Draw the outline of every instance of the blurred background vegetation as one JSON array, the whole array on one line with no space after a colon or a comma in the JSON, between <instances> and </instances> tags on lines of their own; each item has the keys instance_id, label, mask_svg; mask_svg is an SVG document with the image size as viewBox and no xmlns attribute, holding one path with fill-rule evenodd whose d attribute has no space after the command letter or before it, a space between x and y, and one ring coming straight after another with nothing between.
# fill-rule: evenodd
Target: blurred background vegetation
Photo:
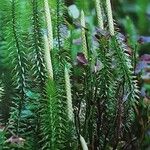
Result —
<instances>
[{"instance_id":1,"label":"blurred background vegetation","mask_svg":"<svg viewBox=\"0 0 150 150\"><path fill-rule=\"evenodd\" d=\"M150 53L149 46L150 48L149 40L150 42L150 1L148 0L112 0L113 14L117 23L121 29L122 31L127 37L130 36L134 39L131 40L137 40L137 42L142 35L143 38L143 36L147 38L145 39L144 37L144 39L146 43L140 47L139 54L141 55L146 53ZM81 0L83 1L75 0L66 0L66 5L69 6L75 3L79 9L84 9L86 15L88 15L88 17L92 17L91 13L94 13L94 6L95 8L93 1ZM91 20L94 18L90 18Z\"/></svg>"}]
</instances>

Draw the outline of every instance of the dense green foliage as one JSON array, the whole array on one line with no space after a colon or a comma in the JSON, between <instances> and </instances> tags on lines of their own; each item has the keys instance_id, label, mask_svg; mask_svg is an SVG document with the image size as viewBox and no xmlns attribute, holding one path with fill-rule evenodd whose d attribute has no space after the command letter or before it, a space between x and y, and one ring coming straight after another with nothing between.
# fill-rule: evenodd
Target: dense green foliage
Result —
<instances>
[{"instance_id":1,"label":"dense green foliage","mask_svg":"<svg viewBox=\"0 0 150 150\"><path fill-rule=\"evenodd\" d=\"M140 148L138 139L133 131L136 115L136 108L139 103L139 91L135 71L135 60L138 52L134 48L131 55L130 50L123 36L118 29L117 25L114 26L109 0L103 0L100 4L98 0L93 1L91 6L85 5L83 0L78 0L74 3L80 8L80 15L76 19L68 11L64 0L4 0L0 2L0 24L0 81L0 150L7 150L58 150L62 149L66 150L89 149L124 149ZM94 12L91 18L89 16L89 7L93 7Z\"/></svg>"}]
</instances>

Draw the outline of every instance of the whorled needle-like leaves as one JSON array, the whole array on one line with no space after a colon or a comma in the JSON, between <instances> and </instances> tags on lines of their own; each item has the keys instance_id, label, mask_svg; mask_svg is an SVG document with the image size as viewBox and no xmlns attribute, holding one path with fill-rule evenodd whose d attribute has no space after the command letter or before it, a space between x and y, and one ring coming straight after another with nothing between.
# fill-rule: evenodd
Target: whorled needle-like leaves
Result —
<instances>
[{"instance_id":1,"label":"whorled needle-like leaves","mask_svg":"<svg viewBox=\"0 0 150 150\"><path fill-rule=\"evenodd\" d=\"M39 10L40 1L33 0L31 1L32 11L32 24L31 41L31 51L33 67L32 68L33 72L33 76L35 77L37 82L39 86L40 84L40 89L42 89L45 83L45 67L43 49L44 49L43 46L42 29L41 20L40 21L41 14Z\"/></svg>"},{"instance_id":2,"label":"whorled needle-like leaves","mask_svg":"<svg viewBox=\"0 0 150 150\"><path fill-rule=\"evenodd\" d=\"M17 1L13 0L14 1L10 2L11 12L11 19L8 23L8 34L12 34L10 35L14 38L12 39L7 39L10 40L11 44L10 43L9 48L11 51L11 61L13 61L13 75L14 73L13 79L15 80L14 84L15 86L15 90L16 92L14 96L14 100L18 100L13 102L13 105L18 108L18 110L14 108L14 110L18 111L19 112L11 112L16 114L14 114L15 115L17 115L16 118L18 121L15 122L16 126L16 133L20 132L19 131L19 117L25 101L26 83L25 73L26 69L26 64L25 54L23 50L24 49L19 37L17 28L16 11L17 5ZM13 111L13 109L11 110ZM13 116L13 113L12 115Z\"/></svg>"},{"instance_id":3,"label":"whorled needle-like leaves","mask_svg":"<svg viewBox=\"0 0 150 150\"><path fill-rule=\"evenodd\" d=\"M7 20L7 25L8 26L4 27L5 31L5 48L6 48L9 59L7 59L6 64L11 64L10 66L11 72L11 77L13 81L13 85L12 87L13 93L11 99L10 117L9 117L7 125L8 127L7 134L7 138L11 138L13 136L20 138L24 137L26 130L26 126L27 122L26 118L22 118L23 112L26 108L25 107L27 100L26 93L28 88L27 83L26 74L27 76L27 67L26 50L26 46L25 48L23 41L22 43L23 36L21 31L19 27L18 15L19 11L19 3L17 0L13 0L8 3L8 6L4 7L4 8L7 13L8 10L9 14ZM12 142L8 140L8 143L10 143L10 147L12 146ZM20 145L16 143L16 147L20 147L22 145Z\"/></svg>"},{"instance_id":4,"label":"whorled needle-like leaves","mask_svg":"<svg viewBox=\"0 0 150 150\"><path fill-rule=\"evenodd\" d=\"M63 8L62 4L58 2L57 4L56 13L58 18L55 20L57 20L56 27L53 28L56 29L57 37L57 43L56 48L55 46L53 51L52 46L50 43L53 38L49 33L48 35L49 37L45 36L45 60L47 68L48 74L48 78L45 90L46 96L45 95L45 100L42 101L42 109L40 113L42 118L41 127L41 133L43 137L41 141L42 145L43 144L42 148L44 149L48 148L53 150L58 149L63 149L70 148L71 144L72 134L68 138L70 132L72 129L69 123L73 121L73 109L72 111L70 107L71 105L71 90L69 84L69 75L65 70L65 64L63 63L67 62L66 58L64 58L68 56L63 57L61 56L64 56L63 51L63 50L65 46L65 40L61 32L61 27L63 26L64 22L60 16L59 17L60 12ZM51 59L53 62L53 70L52 67L52 62L50 65ZM47 14L46 15L48 17L52 17ZM68 52L64 52L65 53L68 55ZM68 114L71 111L72 114ZM50 29L47 30L53 30L47 27L48 28ZM52 54L50 58L50 53ZM71 115L71 119L69 116ZM46 7L48 8L47 4ZM60 53L60 55L57 54Z\"/></svg>"},{"instance_id":5,"label":"whorled needle-like leaves","mask_svg":"<svg viewBox=\"0 0 150 150\"><path fill-rule=\"evenodd\" d=\"M69 5L70 3L63 0L45 0L41 1L35 0L20 1L16 0L6 1L1 11L4 21L0 30L0 50L2 49L2 53L0 52L0 58L3 57L1 75L4 92L1 98L1 87L0 90L0 98L4 104L7 92L10 100L11 98L10 111L6 118L2 109L2 116L4 127L0 125L0 148L7 149L22 149L27 150L31 149L52 150L57 150L62 149L66 150L73 149L73 150L82 149L86 150L91 149L122 149L121 142L128 144L132 125L134 121L134 110L138 97L138 87L131 60L132 58L128 52L128 47L120 35L119 30L117 33L114 24L110 0L101 1L99 0L94 0L95 4L91 6L82 0L78 0L76 3L81 5L81 13L80 18L73 19L68 16L65 4ZM92 19L86 16L90 7L93 8L94 5L96 14ZM91 26L94 22L91 21L96 17L98 26L96 30ZM81 37L78 41L78 45L74 45L74 38ZM106 17L108 26L103 25ZM11 94L8 92L11 88ZM75 24L79 21L79 25ZM9 70L11 72L8 77ZM8 82L3 81L8 79ZM93 36L93 30L95 35Z\"/></svg>"}]
</instances>

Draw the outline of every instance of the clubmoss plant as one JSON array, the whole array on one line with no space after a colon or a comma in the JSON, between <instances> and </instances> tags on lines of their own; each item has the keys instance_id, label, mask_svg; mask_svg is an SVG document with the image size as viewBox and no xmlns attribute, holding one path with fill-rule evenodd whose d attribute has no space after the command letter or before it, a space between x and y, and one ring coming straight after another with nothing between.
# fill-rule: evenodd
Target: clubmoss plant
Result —
<instances>
[{"instance_id":1,"label":"clubmoss plant","mask_svg":"<svg viewBox=\"0 0 150 150\"><path fill-rule=\"evenodd\" d=\"M86 2L91 4L86 5L87 10L80 7L81 17L75 19L68 15L65 0L48 0L40 1L34 0L20 1L14 0L10 1L4 0L6 4L0 12L5 19L3 23L3 32L0 27L0 40L2 35L3 42L0 42L0 48L4 54L0 53L3 57L3 66L5 66L1 73L4 96L0 97L3 104L7 101L6 92L8 92L8 96L11 102L9 104L9 115L5 116L4 107L0 113L0 118L4 124L6 134L0 135L2 139L7 139L0 142L4 150L13 149L32 150L71 150L116 149L120 150L132 145L132 142L135 137L132 133L132 127L134 123L135 115L134 111L138 104L139 94L136 77L133 70L132 57L128 52L128 47L125 40L114 24L110 0L102 1L98 0ZM90 8L95 9L96 14L87 12ZM84 5L83 0L78 0L78 4ZM105 20L108 25L104 25ZM0 108L5 106L0 104ZM97 27L94 25L97 21Z\"/></svg>"}]
</instances>

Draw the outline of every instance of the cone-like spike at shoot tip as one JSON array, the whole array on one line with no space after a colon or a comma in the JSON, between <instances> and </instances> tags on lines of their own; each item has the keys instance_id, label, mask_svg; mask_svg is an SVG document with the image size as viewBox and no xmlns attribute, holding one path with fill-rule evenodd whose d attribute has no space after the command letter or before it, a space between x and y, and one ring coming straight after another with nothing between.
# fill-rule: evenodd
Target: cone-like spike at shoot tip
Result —
<instances>
[{"instance_id":1,"label":"cone-like spike at shoot tip","mask_svg":"<svg viewBox=\"0 0 150 150\"><path fill-rule=\"evenodd\" d=\"M50 50L53 49L53 32L52 27L51 14L48 2L48 0L44 0L45 13L46 21L47 25L48 37L50 48Z\"/></svg>"},{"instance_id":2,"label":"cone-like spike at shoot tip","mask_svg":"<svg viewBox=\"0 0 150 150\"><path fill-rule=\"evenodd\" d=\"M106 3L107 15L109 27L109 31L111 36L114 36L115 35L114 26L113 20L112 9L110 0L106 0Z\"/></svg>"},{"instance_id":3,"label":"cone-like spike at shoot tip","mask_svg":"<svg viewBox=\"0 0 150 150\"><path fill-rule=\"evenodd\" d=\"M74 118L73 110L72 101L71 86L70 80L69 71L67 67L65 67L65 78L66 92L67 100L68 114L68 118L71 119L69 120L73 122Z\"/></svg>"},{"instance_id":4,"label":"cone-like spike at shoot tip","mask_svg":"<svg viewBox=\"0 0 150 150\"><path fill-rule=\"evenodd\" d=\"M86 143L84 138L80 135L80 139L81 145L83 150L88 150L88 148L87 143Z\"/></svg>"},{"instance_id":5,"label":"cone-like spike at shoot tip","mask_svg":"<svg viewBox=\"0 0 150 150\"><path fill-rule=\"evenodd\" d=\"M86 58L88 58L88 53L86 39L86 35L85 31L86 33L85 29L86 25L85 24L85 16L83 10L81 12L81 31L82 45L82 50Z\"/></svg>"},{"instance_id":6,"label":"cone-like spike at shoot tip","mask_svg":"<svg viewBox=\"0 0 150 150\"><path fill-rule=\"evenodd\" d=\"M53 72L51 58L50 50L48 38L46 34L44 34L44 47L45 45L44 55L46 66L48 74L49 75L52 80L53 78Z\"/></svg>"},{"instance_id":7,"label":"cone-like spike at shoot tip","mask_svg":"<svg viewBox=\"0 0 150 150\"><path fill-rule=\"evenodd\" d=\"M102 12L100 0L95 0L96 12L97 16L98 26L99 28L104 29L104 25L103 20Z\"/></svg>"}]
</instances>

